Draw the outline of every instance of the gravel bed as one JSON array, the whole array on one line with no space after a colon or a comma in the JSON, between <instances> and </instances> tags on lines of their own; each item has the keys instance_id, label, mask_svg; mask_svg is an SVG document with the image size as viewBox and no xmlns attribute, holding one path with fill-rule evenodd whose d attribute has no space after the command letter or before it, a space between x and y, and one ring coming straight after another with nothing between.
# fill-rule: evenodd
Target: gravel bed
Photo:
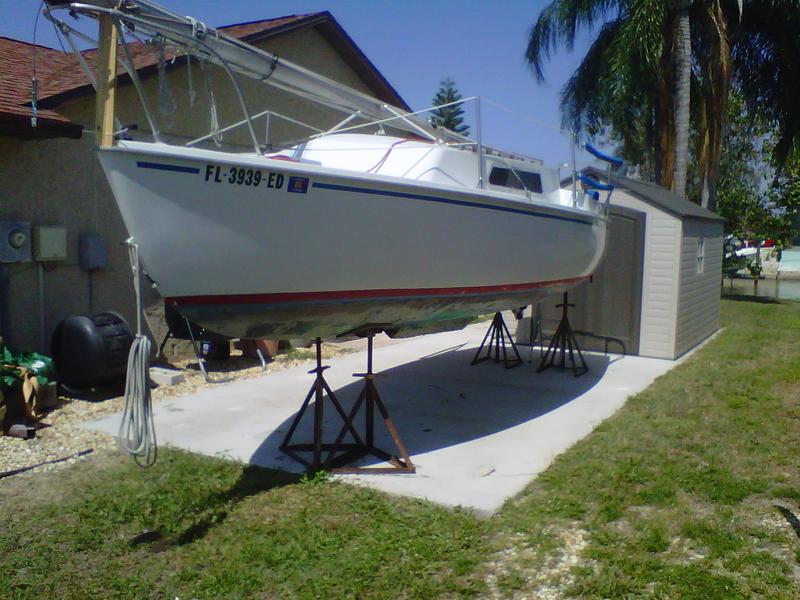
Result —
<instances>
[{"instance_id":1,"label":"gravel bed","mask_svg":"<svg viewBox=\"0 0 800 600\"><path fill-rule=\"evenodd\" d=\"M81 423L119 412L124 408L121 389L106 399L91 399L72 397L68 395L59 396L60 405L47 413L40 422L36 438L29 440L0 435L0 473L31 467L45 462L71 457L67 460L51 464L46 464L20 474L0 479L0 485L13 478L23 477L29 473L53 471L82 460L90 460L96 454L112 451L117 447L115 437L81 427ZM152 389L152 398L154 403L212 386L217 387L227 383L213 384L207 383L198 368L196 359L184 357L173 361L171 366L183 370L185 381L177 385ZM229 360L210 364L210 374L213 380L230 377L234 380L257 377L265 374L257 360L244 357L234 351ZM268 364L266 373L287 369L312 362L313 350L302 349L279 355ZM359 350L359 346L351 344L323 344L323 357L327 358ZM92 453L82 456L73 456L90 449Z\"/></svg>"}]
</instances>

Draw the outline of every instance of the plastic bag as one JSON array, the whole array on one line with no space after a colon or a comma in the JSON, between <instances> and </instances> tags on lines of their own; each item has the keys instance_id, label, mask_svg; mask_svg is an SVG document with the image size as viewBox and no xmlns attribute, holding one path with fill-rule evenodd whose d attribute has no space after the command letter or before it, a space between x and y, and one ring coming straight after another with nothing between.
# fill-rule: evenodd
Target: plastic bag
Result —
<instances>
[{"instance_id":1,"label":"plastic bag","mask_svg":"<svg viewBox=\"0 0 800 600\"><path fill-rule=\"evenodd\" d=\"M5 346L0 354L0 389L12 389L22 384L22 376L24 372L20 369L25 369L37 378L39 384L43 386L56 379L56 373L53 361L50 357L35 352L25 353L27 352L15 353Z\"/></svg>"}]
</instances>

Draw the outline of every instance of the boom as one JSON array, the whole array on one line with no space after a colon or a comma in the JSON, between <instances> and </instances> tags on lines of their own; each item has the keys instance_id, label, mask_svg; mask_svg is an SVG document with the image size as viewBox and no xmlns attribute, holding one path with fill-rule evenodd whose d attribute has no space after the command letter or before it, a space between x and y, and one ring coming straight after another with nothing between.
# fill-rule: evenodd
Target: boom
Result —
<instances>
[{"instance_id":1,"label":"boom","mask_svg":"<svg viewBox=\"0 0 800 600\"><path fill-rule=\"evenodd\" d=\"M403 109L386 103L284 59L227 35L191 17L179 15L148 0L89 0L82 2L66 2L58 0L46 0L50 9L60 9L97 19L104 14L129 29L153 37L161 37L185 53L230 69L235 72L349 114L357 114L367 120L379 121L391 118L391 127L417 135L421 134L433 139L467 139L435 127Z\"/></svg>"}]
</instances>

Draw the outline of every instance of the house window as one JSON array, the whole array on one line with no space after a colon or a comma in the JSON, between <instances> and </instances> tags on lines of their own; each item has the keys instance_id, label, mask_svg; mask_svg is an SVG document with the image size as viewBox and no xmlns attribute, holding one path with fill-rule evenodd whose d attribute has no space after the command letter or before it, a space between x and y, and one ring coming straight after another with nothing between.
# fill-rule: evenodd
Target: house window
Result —
<instances>
[{"instance_id":1,"label":"house window","mask_svg":"<svg viewBox=\"0 0 800 600\"><path fill-rule=\"evenodd\" d=\"M516 169L513 172L510 168L497 167L493 167L490 173L489 180L489 184L516 189L526 189L532 193L542 194L542 184L540 174Z\"/></svg>"},{"instance_id":2,"label":"house window","mask_svg":"<svg viewBox=\"0 0 800 600\"><path fill-rule=\"evenodd\" d=\"M705 242L704 238L699 238L697 244L696 267L696 273L701 275L704 271L704 250Z\"/></svg>"}]
</instances>

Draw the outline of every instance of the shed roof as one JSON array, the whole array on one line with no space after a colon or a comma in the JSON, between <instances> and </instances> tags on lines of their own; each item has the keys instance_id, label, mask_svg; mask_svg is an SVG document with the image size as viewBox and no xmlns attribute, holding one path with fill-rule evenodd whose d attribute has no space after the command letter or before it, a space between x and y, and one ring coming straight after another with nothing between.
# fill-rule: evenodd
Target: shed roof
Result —
<instances>
[{"instance_id":1,"label":"shed roof","mask_svg":"<svg viewBox=\"0 0 800 600\"><path fill-rule=\"evenodd\" d=\"M724 218L717 214L712 212L676 193L658 185L624 176L614 176L614 182L615 186L623 189L639 199L657 207L680 218L691 218L724 222ZM581 171L596 179L604 181L608 179L605 171L598 168L590 166Z\"/></svg>"},{"instance_id":2,"label":"shed roof","mask_svg":"<svg viewBox=\"0 0 800 600\"><path fill-rule=\"evenodd\" d=\"M73 123L56 111L59 105L68 100L95 93L75 55L50 48L0 36L0 133L17 137L42 137L57 135L80 136L81 125ZM314 27L349 64L377 98L407 110L411 109L327 10L308 14L292 15L218 27L225 33L251 44L303 27ZM131 42L128 46L137 70L143 78L157 71L158 53L138 42ZM30 126L31 104L32 57L35 51L37 57L37 78L39 105L38 116L41 129L37 132ZM97 49L90 49L81 52L87 63L93 68L97 57ZM118 65L118 73L121 82L130 81L128 76Z\"/></svg>"}]
</instances>

